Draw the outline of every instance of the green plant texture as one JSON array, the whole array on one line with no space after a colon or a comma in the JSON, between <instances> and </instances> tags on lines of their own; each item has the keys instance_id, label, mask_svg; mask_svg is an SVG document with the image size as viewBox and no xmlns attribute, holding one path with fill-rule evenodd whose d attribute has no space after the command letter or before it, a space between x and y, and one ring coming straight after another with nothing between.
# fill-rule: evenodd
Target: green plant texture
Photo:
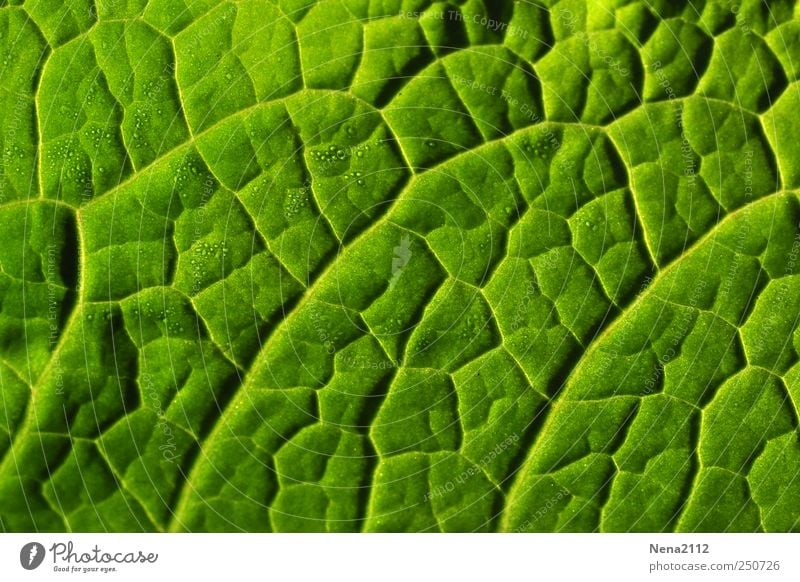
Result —
<instances>
[{"instance_id":1,"label":"green plant texture","mask_svg":"<svg viewBox=\"0 0 800 582\"><path fill-rule=\"evenodd\" d=\"M800 4L792 0L450 0L1 0L0 19L0 531L381 532L800 531L800 199Z\"/></svg>"}]
</instances>

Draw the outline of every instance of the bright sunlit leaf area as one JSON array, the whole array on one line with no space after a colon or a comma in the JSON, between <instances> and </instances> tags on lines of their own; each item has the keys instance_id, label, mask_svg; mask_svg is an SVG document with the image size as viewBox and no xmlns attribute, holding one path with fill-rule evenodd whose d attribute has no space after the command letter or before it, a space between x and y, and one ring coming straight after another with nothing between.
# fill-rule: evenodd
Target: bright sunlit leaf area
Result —
<instances>
[{"instance_id":1,"label":"bright sunlit leaf area","mask_svg":"<svg viewBox=\"0 0 800 582\"><path fill-rule=\"evenodd\" d=\"M622 531L797 531L800 527L800 330L800 147L800 5L790 0L427 1L423 0L3 0L0 11L0 531L370 531Z\"/></svg>"}]
</instances>

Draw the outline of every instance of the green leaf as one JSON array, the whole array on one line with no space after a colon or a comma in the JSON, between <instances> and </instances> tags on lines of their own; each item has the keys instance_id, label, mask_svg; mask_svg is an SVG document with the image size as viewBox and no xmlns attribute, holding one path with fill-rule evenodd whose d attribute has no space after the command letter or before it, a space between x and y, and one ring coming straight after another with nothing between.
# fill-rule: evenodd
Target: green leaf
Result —
<instances>
[{"instance_id":1,"label":"green leaf","mask_svg":"<svg viewBox=\"0 0 800 582\"><path fill-rule=\"evenodd\" d=\"M340 0L146 1L27 0L0 3L0 469L0 531L800 531L800 218L797 109L800 104L800 10L794 1L693 2Z\"/></svg>"}]
</instances>

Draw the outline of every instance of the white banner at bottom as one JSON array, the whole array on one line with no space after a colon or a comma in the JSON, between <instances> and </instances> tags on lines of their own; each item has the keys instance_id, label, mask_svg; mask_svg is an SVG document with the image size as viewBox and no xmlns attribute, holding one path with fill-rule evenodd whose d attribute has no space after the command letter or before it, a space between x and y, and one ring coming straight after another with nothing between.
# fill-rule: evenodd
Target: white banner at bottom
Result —
<instances>
[{"instance_id":1,"label":"white banner at bottom","mask_svg":"<svg viewBox=\"0 0 800 582\"><path fill-rule=\"evenodd\" d=\"M195 576L205 579L349 582L483 581L586 580L641 581L703 580L800 581L800 537L796 534L51 534L1 534L0 539L0 580L142 581Z\"/></svg>"}]
</instances>

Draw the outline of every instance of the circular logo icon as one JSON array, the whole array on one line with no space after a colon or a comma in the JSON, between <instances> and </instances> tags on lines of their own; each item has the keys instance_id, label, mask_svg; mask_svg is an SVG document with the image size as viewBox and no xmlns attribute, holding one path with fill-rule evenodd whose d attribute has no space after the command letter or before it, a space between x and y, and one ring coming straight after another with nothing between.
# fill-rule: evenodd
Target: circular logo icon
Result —
<instances>
[{"instance_id":1,"label":"circular logo icon","mask_svg":"<svg viewBox=\"0 0 800 582\"><path fill-rule=\"evenodd\" d=\"M23 546L20 552L20 562L23 568L27 570L33 570L40 566L45 557L45 549L43 545L37 542L30 542Z\"/></svg>"}]
</instances>

